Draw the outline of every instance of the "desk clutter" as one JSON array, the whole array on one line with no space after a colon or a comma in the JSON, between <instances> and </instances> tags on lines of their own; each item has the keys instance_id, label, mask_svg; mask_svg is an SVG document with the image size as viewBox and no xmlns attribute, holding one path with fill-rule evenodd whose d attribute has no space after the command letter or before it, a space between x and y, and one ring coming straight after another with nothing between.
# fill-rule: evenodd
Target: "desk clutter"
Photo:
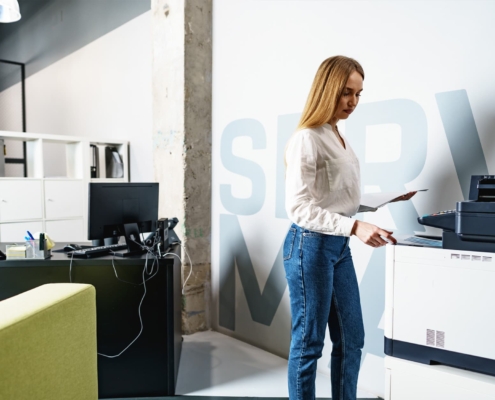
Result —
<instances>
[{"instance_id":1,"label":"desk clutter","mask_svg":"<svg viewBox=\"0 0 495 400\"><path fill-rule=\"evenodd\" d=\"M51 257L51 250L55 245L55 244L46 233L35 233L34 235L27 231L27 235L23 244L10 244L6 245L6 259L10 260L21 259L46 259ZM36 236L39 239L35 239Z\"/></svg>"}]
</instances>

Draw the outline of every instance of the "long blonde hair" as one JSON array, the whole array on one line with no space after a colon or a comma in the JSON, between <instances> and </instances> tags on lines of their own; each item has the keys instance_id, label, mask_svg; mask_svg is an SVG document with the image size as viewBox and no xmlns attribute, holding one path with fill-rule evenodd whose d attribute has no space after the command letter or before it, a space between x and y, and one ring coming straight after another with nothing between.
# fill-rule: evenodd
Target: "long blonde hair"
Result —
<instances>
[{"instance_id":1,"label":"long blonde hair","mask_svg":"<svg viewBox=\"0 0 495 400\"><path fill-rule=\"evenodd\" d=\"M322 62L317 71L302 114L297 129L314 128L330 122L336 113L339 100L345 89L345 86L352 72L356 71L361 75L364 81L364 71L361 65L354 59L339 55L328 58Z\"/></svg>"},{"instance_id":2,"label":"long blonde hair","mask_svg":"<svg viewBox=\"0 0 495 400\"><path fill-rule=\"evenodd\" d=\"M302 129L319 127L326 123L329 123L336 113L339 100L344 91L348 79L352 72L356 71L361 75L364 81L364 71L361 65L355 60L351 58L343 56L333 56L323 61L319 67L316 74L301 117L295 133ZM284 163L287 168L286 153L290 138L285 147L284 159Z\"/></svg>"}]
</instances>

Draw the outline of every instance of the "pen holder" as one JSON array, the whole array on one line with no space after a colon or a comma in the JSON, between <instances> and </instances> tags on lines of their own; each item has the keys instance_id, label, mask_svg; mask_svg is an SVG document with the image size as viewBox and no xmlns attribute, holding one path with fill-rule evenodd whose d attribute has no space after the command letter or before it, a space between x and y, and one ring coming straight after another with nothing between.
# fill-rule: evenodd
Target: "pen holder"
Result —
<instances>
[{"instance_id":1,"label":"pen holder","mask_svg":"<svg viewBox=\"0 0 495 400\"><path fill-rule=\"evenodd\" d=\"M47 240L45 239L44 241L43 250L40 250L40 240L36 239L37 240L30 240L25 242L26 248L26 258L33 259L46 259L51 257L51 250L47 250Z\"/></svg>"}]
</instances>

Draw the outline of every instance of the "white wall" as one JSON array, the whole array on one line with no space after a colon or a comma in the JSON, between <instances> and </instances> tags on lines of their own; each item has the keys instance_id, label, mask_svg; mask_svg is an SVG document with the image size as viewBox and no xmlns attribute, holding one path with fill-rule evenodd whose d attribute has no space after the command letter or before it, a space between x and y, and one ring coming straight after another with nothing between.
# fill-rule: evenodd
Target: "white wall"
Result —
<instances>
[{"instance_id":1,"label":"white wall","mask_svg":"<svg viewBox=\"0 0 495 400\"><path fill-rule=\"evenodd\" d=\"M456 201L462 200L471 174L495 173L493 96L495 59L491 44L495 31L492 21L495 10L495 2L444 1L273 1L215 0L213 34L213 211L212 252L213 326L218 330L283 356L287 356L290 339L290 315L288 293L279 251L290 223L283 214L283 148L301 112L315 73L322 60L339 53L355 58L363 64L366 75L361 103L346 123L339 124L360 158L363 191L391 191L429 187L429 192L419 194L408 203L391 205L374 214L366 215L366 220L398 232L421 232L424 228L416 223L417 216L454 207ZM384 303L384 249L374 250L353 238L351 245L362 298L366 337L359 387L384 396L383 338L382 319ZM328 337L319 368L327 374L331 347Z\"/></svg>"},{"instance_id":2,"label":"white wall","mask_svg":"<svg viewBox=\"0 0 495 400\"><path fill-rule=\"evenodd\" d=\"M151 59L151 12L147 12L134 19L26 79L26 111L28 132L57 134L120 139L130 141L130 172L132 181L153 181L152 134ZM53 152L52 160L56 161L57 153Z\"/></svg>"}]
</instances>

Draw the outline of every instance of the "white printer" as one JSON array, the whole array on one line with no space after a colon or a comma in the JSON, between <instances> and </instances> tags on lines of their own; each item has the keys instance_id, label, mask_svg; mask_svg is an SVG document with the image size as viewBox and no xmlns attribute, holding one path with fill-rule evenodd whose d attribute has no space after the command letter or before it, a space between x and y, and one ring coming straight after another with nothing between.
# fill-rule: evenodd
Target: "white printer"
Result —
<instances>
[{"instance_id":1,"label":"white printer","mask_svg":"<svg viewBox=\"0 0 495 400\"><path fill-rule=\"evenodd\" d=\"M495 253L408 246L387 246L386 275L385 323L385 351L387 355L426 364L441 364L495 376Z\"/></svg>"}]
</instances>

